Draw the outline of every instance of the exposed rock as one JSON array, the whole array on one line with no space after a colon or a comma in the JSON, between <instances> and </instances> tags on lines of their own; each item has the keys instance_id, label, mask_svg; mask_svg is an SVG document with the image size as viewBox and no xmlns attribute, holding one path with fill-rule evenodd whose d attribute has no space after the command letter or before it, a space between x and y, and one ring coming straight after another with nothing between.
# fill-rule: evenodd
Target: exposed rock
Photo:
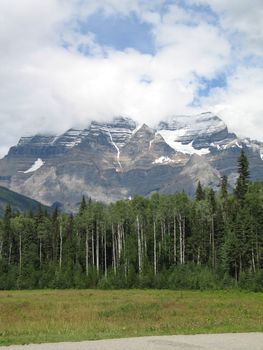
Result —
<instances>
[{"instance_id":1,"label":"exposed rock","mask_svg":"<svg viewBox=\"0 0 263 350\"><path fill-rule=\"evenodd\" d=\"M205 186L210 186L217 190L221 175L228 175L231 187L235 185L237 174L237 161L241 148L245 150L250 163L251 178L263 180L263 144L249 139L239 139L236 135L229 133L226 125L220 118L210 113L204 113L197 116L179 116L165 122L161 122L155 130L144 124L139 127L130 118L118 117L109 122L92 122L84 130L71 129L59 136L37 136L22 138L16 146L12 147L6 157L0 160L0 184L21 193L40 201L47 205L51 205L55 202L63 204L65 210L72 211L77 210L82 194L107 203L132 196L136 194L149 195L155 192L172 193L183 190L193 196L198 180Z\"/></svg>"}]
</instances>

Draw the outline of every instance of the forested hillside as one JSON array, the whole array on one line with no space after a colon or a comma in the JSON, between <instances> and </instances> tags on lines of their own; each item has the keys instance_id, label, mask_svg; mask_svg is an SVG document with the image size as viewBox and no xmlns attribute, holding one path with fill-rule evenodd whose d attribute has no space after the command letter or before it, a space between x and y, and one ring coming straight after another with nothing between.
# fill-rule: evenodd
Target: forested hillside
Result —
<instances>
[{"instance_id":1,"label":"forested hillside","mask_svg":"<svg viewBox=\"0 0 263 350\"><path fill-rule=\"evenodd\" d=\"M30 210L34 212L36 212L40 206L48 210L52 209L45 206L44 206L40 203L37 201L10 190L4 187L0 186L0 217L3 217L5 210L6 205L8 204L11 206L14 211L26 212Z\"/></svg>"},{"instance_id":2,"label":"forested hillside","mask_svg":"<svg viewBox=\"0 0 263 350\"><path fill-rule=\"evenodd\" d=\"M83 198L78 215L74 216L55 212L51 215L41 209L35 214L22 215L13 213L10 207L6 207L5 216L0 222L0 289L33 288L67 288L71 287L82 288L89 287L112 288L149 287L166 288L187 288L196 289L232 287L236 286L256 290L263 290L263 184L258 182L249 182L249 172L247 159L243 151L238 161L239 176L234 193L228 193L227 177L223 177L217 194L211 189L202 187L200 182L196 191L196 198L192 199L183 193L168 195L153 194L151 198L137 196L130 200L119 201L110 205L106 205Z\"/></svg>"}]
</instances>

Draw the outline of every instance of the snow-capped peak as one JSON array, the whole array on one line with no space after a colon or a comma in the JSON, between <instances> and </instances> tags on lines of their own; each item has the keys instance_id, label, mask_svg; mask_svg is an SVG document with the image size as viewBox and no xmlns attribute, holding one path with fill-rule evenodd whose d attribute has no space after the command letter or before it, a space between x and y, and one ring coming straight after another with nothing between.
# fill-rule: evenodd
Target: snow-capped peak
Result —
<instances>
[{"instance_id":1,"label":"snow-capped peak","mask_svg":"<svg viewBox=\"0 0 263 350\"><path fill-rule=\"evenodd\" d=\"M160 130L166 129L167 130L179 130L183 128L184 132L183 136L196 136L202 134L209 134L221 131L227 128L225 123L217 116L209 112L200 114L187 116L185 115L179 115L174 117L167 121L160 122L158 128Z\"/></svg>"},{"instance_id":2,"label":"snow-capped peak","mask_svg":"<svg viewBox=\"0 0 263 350\"><path fill-rule=\"evenodd\" d=\"M191 116L176 116L165 122L159 122L158 131L169 145L177 151L190 154L197 154L201 155L209 153L209 148L212 142L218 141L227 137L228 131L224 122L217 116L209 112Z\"/></svg>"}]
</instances>

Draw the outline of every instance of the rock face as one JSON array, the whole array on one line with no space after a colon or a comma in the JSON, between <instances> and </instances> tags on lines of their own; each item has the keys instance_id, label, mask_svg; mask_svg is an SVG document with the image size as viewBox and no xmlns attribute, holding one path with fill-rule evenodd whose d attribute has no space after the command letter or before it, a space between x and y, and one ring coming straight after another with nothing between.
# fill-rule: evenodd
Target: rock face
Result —
<instances>
[{"instance_id":1,"label":"rock face","mask_svg":"<svg viewBox=\"0 0 263 350\"><path fill-rule=\"evenodd\" d=\"M92 122L86 129L81 130L71 129L59 136L36 135L32 137L22 138L16 146L10 148L9 152L0 162L0 185L4 186L40 201L47 205L51 205L55 202L60 202L68 212L76 210L83 194L99 201L109 202L130 197L136 194L149 195L157 191L163 193L172 193L183 190L193 196L198 180L205 186L209 185L216 189L222 175L228 175L231 186L235 184L237 173L236 163L242 147L249 158L252 179L263 180L263 143L239 138L234 133L229 133L226 125L219 117L209 113L204 113L196 116L176 116L170 120L162 122L154 129L144 124L139 126L130 118L118 117L107 123Z\"/></svg>"}]
</instances>

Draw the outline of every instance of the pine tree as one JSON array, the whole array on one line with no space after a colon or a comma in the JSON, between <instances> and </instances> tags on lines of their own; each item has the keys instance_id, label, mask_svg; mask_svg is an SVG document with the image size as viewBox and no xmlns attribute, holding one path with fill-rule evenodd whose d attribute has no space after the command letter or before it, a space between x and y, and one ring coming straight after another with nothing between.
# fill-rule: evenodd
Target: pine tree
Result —
<instances>
[{"instance_id":1,"label":"pine tree","mask_svg":"<svg viewBox=\"0 0 263 350\"><path fill-rule=\"evenodd\" d=\"M86 210L87 206L86 200L84 195L83 194L82 199L80 206L79 213L81 214Z\"/></svg>"},{"instance_id":2,"label":"pine tree","mask_svg":"<svg viewBox=\"0 0 263 350\"><path fill-rule=\"evenodd\" d=\"M240 156L238 159L238 170L239 176L237 180L235 191L235 195L237 199L240 203L244 201L246 193L247 193L249 181L249 163L247 158L243 149L242 150Z\"/></svg>"},{"instance_id":3,"label":"pine tree","mask_svg":"<svg viewBox=\"0 0 263 350\"><path fill-rule=\"evenodd\" d=\"M2 219L0 217L0 289L23 288L53 288L90 287L109 288L116 287L201 288L222 287L222 277L225 286L232 286L235 280L238 287L255 288L263 290L262 278L263 274L263 186L261 182L249 183L249 175L248 162L245 155L242 151L238 163L239 178L235 196L227 192L227 177L223 175L219 195L210 188L203 189L199 181L196 191L196 200L191 199L184 192L173 195L154 194L150 199L137 195L130 201L124 200L106 205L83 198L83 212L76 215L60 214L56 208L52 215L47 214L43 208L26 215L17 214L8 206Z\"/></svg>"},{"instance_id":4,"label":"pine tree","mask_svg":"<svg viewBox=\"0 0 263 350\"><path fill-rule=\"evenodd\" d=\"M204 200L205 198L205 193L199 180L198 183L196 191L196 196L195 196L197 201Z\"/></svg>"},{"instance_id":5,"label":"pine tree","mask_svg":"<svg viewBox=\"0 0 263 350\"><path fill-rule=\"evenodd\" d=\"M228 196L228 179L226 175L223 175L221 179L221 185L220 192L221 198L226 199Z\"/></svg>"}]
</instances>

